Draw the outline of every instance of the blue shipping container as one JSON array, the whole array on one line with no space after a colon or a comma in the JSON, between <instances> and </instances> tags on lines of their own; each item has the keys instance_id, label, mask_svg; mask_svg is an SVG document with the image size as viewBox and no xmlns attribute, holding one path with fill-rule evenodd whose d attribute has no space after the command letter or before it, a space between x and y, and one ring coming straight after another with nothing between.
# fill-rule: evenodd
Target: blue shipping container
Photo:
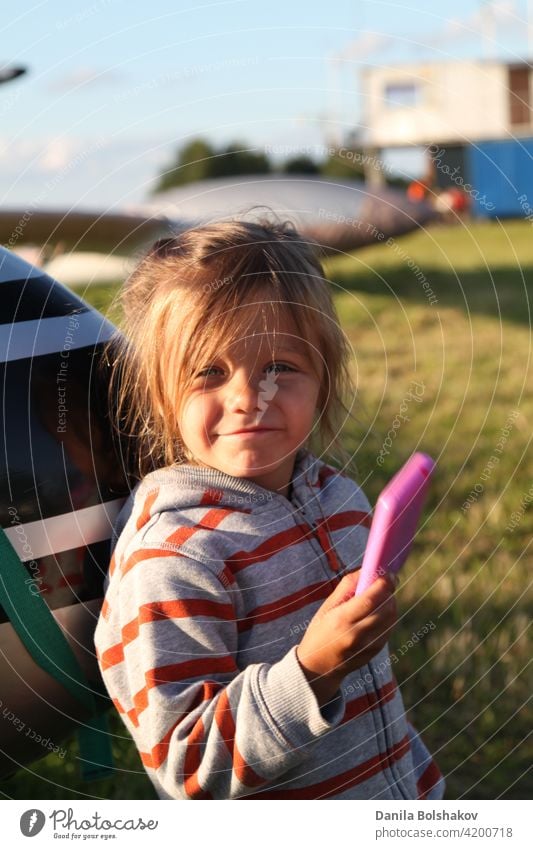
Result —
<instances>
[{"instance_id":1,"label":"blue shipping container","mask_svg":"<svg viewBox=\"0 0 533 849\"><path fill-rule=\"evenodd\" d=\"M472 212L478 217L524 217L533 211L533 138L529 137L500 141L485 141L466 147L466 166L472 194Z\"/></svg>"}]
</instances>

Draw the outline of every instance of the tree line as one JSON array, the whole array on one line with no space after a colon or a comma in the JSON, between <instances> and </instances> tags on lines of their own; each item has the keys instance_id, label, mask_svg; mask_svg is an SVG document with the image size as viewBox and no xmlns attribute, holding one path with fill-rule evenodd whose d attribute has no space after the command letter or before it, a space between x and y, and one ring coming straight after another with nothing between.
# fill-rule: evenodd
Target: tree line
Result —
<instances>
[{"instance_id":1,"label":"tree line","mask_svg":"<svg viewBox=\"0 0 533 849\"><path fill-rule=\"evenodd\" d=\"M157 194L171 188L202 180L250 174L299 174L358 180L364 180L364 157L362 151L355 147L329 148L326 156L318 161L305 154L300 154L287 159L280 164L274 163L265 152L251 148L243 142L235 141L218 148L203 138L194 138L178 150L173 161L159 176L152 193ZM385 177L388 184L404 187L407 182L386 173Z\"/></svg>"}]
</instances>

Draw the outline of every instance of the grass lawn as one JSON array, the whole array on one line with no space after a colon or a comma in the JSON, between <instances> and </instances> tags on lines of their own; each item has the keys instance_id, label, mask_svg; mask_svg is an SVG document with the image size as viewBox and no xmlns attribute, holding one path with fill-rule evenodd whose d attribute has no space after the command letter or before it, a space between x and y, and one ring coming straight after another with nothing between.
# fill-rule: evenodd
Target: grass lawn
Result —
<instances>
[{"instance_id":1,"label":"grass lawn","mask_svg":"<svg viewBox=\"0 0 533 849\"><path fill-rule=\"evenodd\" d=\"M353 419L345 424L345 442L354 455L358 478L373 503L386 481L414 450L425 450L437 460L437 471L421 529L397 590L401 620L390 645L396 675L411 717L447 778L447 799L525 799L533 797L531 768L532 682L528 633L532 616L533 465L530 455L533 415L531 351L531 295L533 287L533 230L528 222L496 222L463 226L439 226L327 261L341 322L354 348L353 369L358 388ZM113 778L84 785L78 778L76 742L71 742L64 762L52 755L3 783L3 793L10 798L155 798L121 722L112 716L117 771ZM92 287L81 295L105 313L116 290L112 287ZM120 321L115 309L108 317Z\"/></svg>"}]
</instances>

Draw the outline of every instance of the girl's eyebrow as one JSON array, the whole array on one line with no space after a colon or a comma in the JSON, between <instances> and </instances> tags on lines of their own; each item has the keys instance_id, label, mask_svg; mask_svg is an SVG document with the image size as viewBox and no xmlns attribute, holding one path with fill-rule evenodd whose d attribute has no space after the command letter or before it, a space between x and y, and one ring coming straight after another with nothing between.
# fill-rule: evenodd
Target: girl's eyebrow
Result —
<instances>
[{"instance_id":1,"label":"girl's eyebrow","mask_svg":"<svg viewBox=\"0 0 533 849\"><path fill-rule=\"evenodd\" d=\"M288 344L276 345L273 346L276 353L286 352L290 352L300 354L304 354L305 352L303 345L294 344L286 343ZM227 356L229 355L227 351L221 351L220 354L222 356Z\"/></svg>"},{"instance_id":2,"label":"girl's eyebrow","mask_svg":"<svg viewBox=\"0 0 533 849\"><path fill-rule=\"evenodd\" d=\"M293 353L305 358L307 356L304 345L299 343L284 343L279 345L273 344L274 356L277 356L283 353ZM219 357L223 358L227 358L231 361L234 361L234 356L227 350L221 350L214 354L212 365Z\"/></svg>"},{"instance_id":3,"label":"girl's eyebrow","mask_svg":"<svg viewBox=\"0 0 533 849\"><path fill-rule=\"evenodd\" d=\"M279 351L286 351L298 353L303 353L303 349L301 345L300 345L283 344L276 349Z\"/></svg>"}]
</instances>

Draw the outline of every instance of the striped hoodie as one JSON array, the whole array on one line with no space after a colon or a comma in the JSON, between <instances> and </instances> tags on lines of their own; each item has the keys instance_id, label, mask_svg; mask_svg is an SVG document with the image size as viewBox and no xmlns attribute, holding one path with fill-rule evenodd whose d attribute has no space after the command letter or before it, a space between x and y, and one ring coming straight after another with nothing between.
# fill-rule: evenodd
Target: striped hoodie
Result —
<instances>
[{"instance_id":1,"label":"striped hoodie","mask_svg":"<svg viewBox=\"0 0 533 849\"><path fill-rule=\"evenodd\" d=\"M406 720L402 698L392 670L387 645L367 664L347 676L333 701L320 708L300 666L295 651L312 616L346 572L360 567L370 524L371 508L359 485L303 448L296 455L290 500L247 479L189 464L152 471L135 487L117 519L105 598L95 635L98 662L109 693L136 745L145 768L161 799L441 799L445 781L418 734Z\"/></svg>"}]
</instances>

